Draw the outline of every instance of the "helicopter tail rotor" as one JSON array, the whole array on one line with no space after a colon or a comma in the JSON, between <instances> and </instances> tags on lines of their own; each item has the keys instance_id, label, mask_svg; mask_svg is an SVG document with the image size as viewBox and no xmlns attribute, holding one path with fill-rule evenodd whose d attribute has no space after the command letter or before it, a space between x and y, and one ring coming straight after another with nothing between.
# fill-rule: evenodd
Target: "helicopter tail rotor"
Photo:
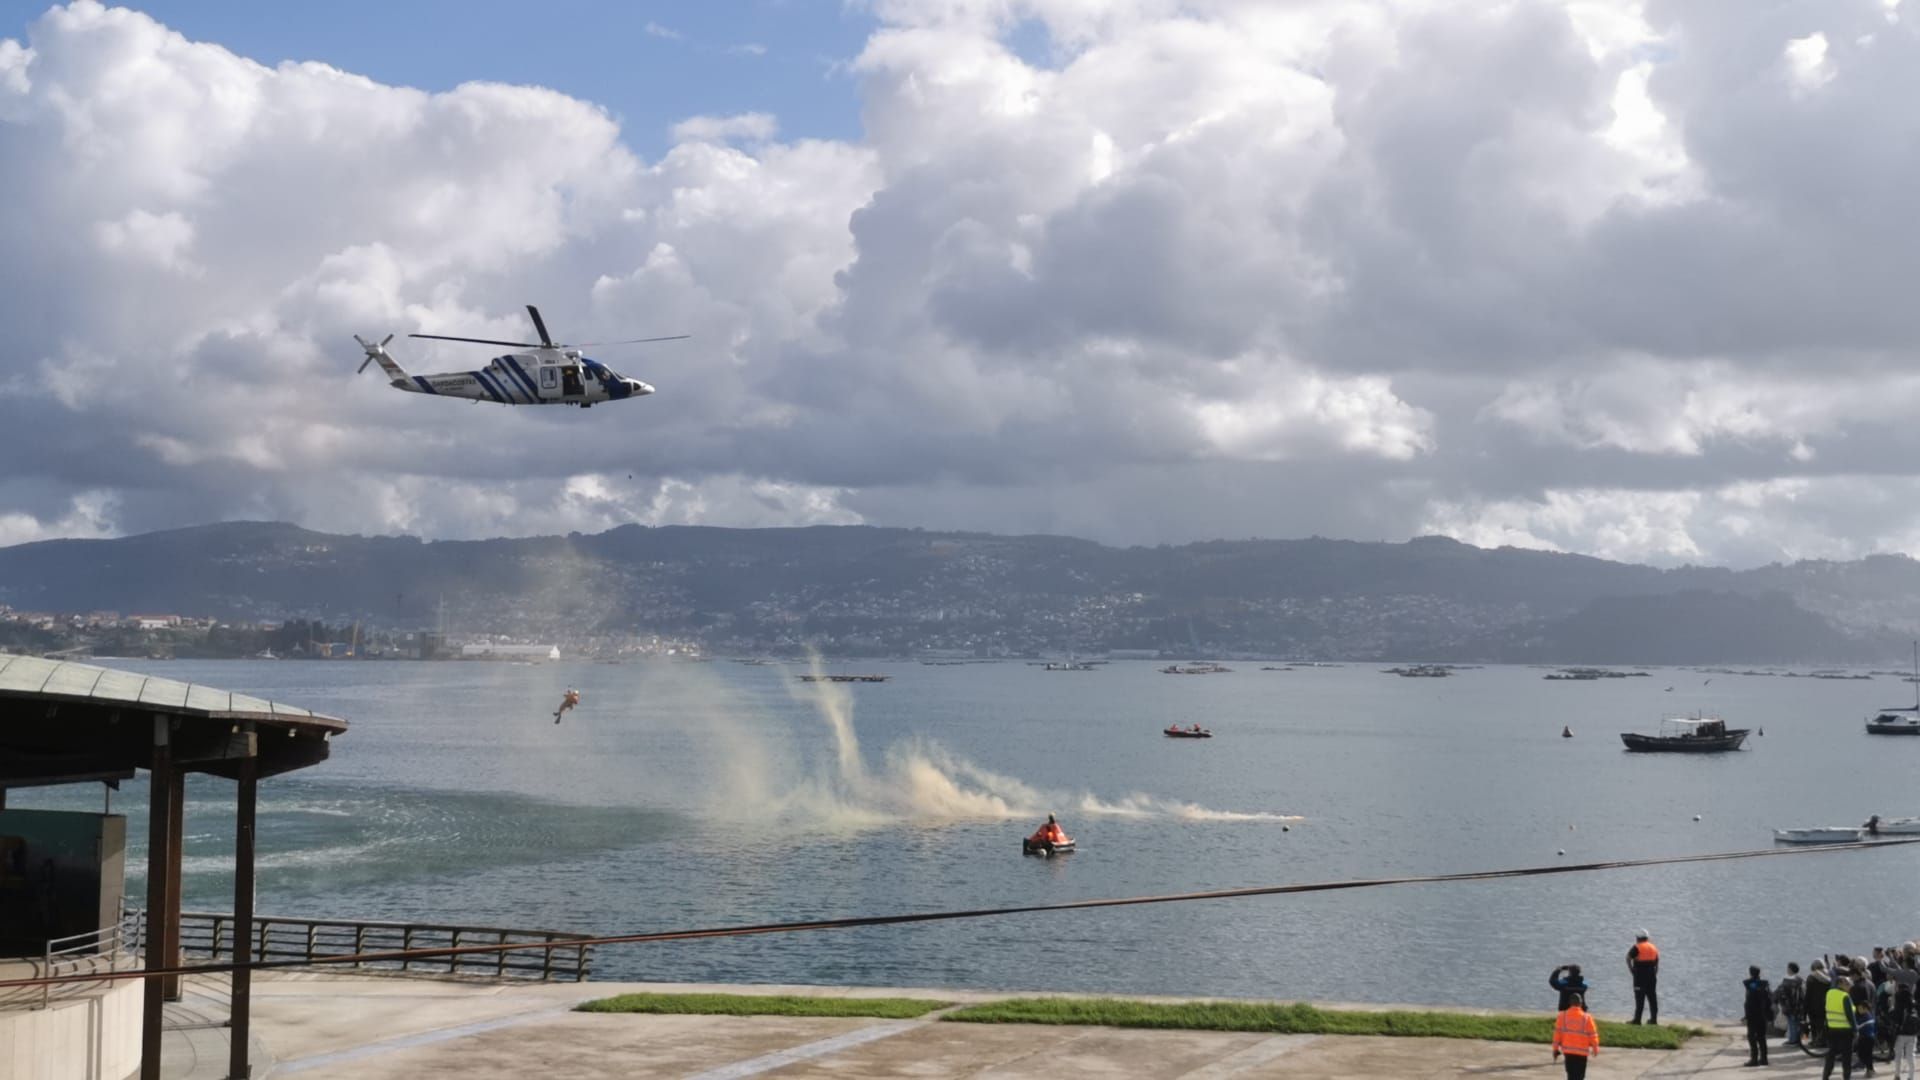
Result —
<instances>
[{"instance_id":1,"label":"helicopter tail rotor","mask_svg":"<svg viewBox=\"0 0 1920 1080\"><path fill-rule=\"evenodd\" d=\"M355 339L363 348L366 352L366 358L355 374L363 373L367 366L372 363L383 350L385 346L393 340L394 335L390 334L377 344L371 344L358 336L354 335Z\"/></svg>"},{"instance_id":2,"label":"helicopter tail rotor","mask_svg":"<svg viewBox=\"0 0 1920 1080\"><path fill-rule=\"evenodd\" d=\"M367 355L355 374L363 373L370 364L379 363L385 373L395 382L402 382L407 378L405 373L385 350L385 346L393 340L394 335L390 334L377 343L369 342L358 335L354 335L356 342L360 344Z\"/></svg>"}]
</instances>

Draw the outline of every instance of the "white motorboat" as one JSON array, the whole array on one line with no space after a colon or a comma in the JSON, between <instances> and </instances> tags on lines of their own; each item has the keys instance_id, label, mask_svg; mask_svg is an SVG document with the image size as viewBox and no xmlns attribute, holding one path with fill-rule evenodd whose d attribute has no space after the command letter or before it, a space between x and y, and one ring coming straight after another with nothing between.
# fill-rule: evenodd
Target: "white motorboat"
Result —
<instances>
[{"instance_id":1,"label":"white motorboat","mask_svg":"<svg viewBox=\"0 0 1920 1080\"><path fill-rule=\"evenodd\" d=\"M1774 829L1774 838L1776 842L1784 843L1807 844L1851 843L1861 841L1864 829L1857 827L1813 827L1807 828Z\"/></svg>"},{"instance_id":2,"label":"white motorboat","mask_svg":"<svg viewBox=\"0 0 1920 1080\"><path fill-rule=\"evenodd\" d=\"M1883 818L1875 814L1863 827L1869 835L1920 835L1920 817L1901 817Z\"/></svg>"}]
</instances>

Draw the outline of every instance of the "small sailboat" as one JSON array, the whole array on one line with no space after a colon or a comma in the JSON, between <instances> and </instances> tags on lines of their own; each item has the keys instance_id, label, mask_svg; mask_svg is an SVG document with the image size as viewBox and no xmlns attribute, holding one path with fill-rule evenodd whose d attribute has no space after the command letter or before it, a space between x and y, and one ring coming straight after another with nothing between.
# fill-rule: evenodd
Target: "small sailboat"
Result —
<instances>
[{"instance_id":1,"label":"small sailboat","mask_svg":"<svg viewBox=\"0 0 1920 1080\"><path fill-rule=\"evenodd\" d=\"M1914 706L1889 707L1878 710L1865 721L1867 734L1884 735L1920 735L1920 640L1915 645L1915 668L1916 674L1915 681L1916 701Z\"/></svg>"}]
</instances>

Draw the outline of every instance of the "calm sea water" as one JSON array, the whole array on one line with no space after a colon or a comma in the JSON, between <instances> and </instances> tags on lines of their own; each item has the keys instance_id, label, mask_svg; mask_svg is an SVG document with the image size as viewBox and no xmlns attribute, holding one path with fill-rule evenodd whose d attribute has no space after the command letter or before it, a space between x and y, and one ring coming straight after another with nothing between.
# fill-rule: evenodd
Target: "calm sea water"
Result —
<instances>
[{"instance_id":1,"label":"calm sea water","mask_svg":"<svg viewBox=\"0 0 1920 1080\"><path fill-rule=\"evenodd\" d=\"M893 675L892 682L822 690L797 683L796 668L709 664L246 663L116 662L116 666L267 696L351 719L324 765L263 783L259 911L268 914L434 920L612 933L1764 848L1774 828L1920 813L1920 741L1865 737L1862 714L1912 697L1907 683L1744 677L1655 669L1652 677L1563 684L1527 668L1477 668L1447 679L1396 679L1369 665L1179 677L1123 662L1089 673L1050 673L1028 665L836 664ZM1920 850L1906 848L1465 884L1429 885L602 950L596 972L607 978L955 986L1550 1007L1545 975L1558 962L1584 963L1601 1013L1631 1009L1623 957L1636 927L1648 927L1663 950L1662 1000L1671 1015L1731 1016L1749 962L1777 978L1786 960L1919 937ZM188 796L187 906L226 911L231 905L231 783L194 776ZM1626 755L1616 735L1695 708L1762 730L1741 754L1703 757ZM1055 860L1022 859L1017 840L1053 810L1083 849ZM96 787L12 794L13 806L98 807ZM113 799L143 850L145 785L134 783ZM1165 740L1161 726L1200 721L1216 731L1211 741ZM584 703L556 727L550 714L567 685L583 691Z\"/></svg>"}]
</instances>

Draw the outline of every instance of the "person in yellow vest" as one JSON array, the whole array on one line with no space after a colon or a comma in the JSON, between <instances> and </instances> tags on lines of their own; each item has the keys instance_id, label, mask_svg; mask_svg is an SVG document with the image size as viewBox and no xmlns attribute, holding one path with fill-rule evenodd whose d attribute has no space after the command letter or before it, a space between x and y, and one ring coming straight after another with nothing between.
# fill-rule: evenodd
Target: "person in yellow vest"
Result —
<instances>
[{"instance_id":1,"label":"person in yellow vest","mask_svg":"<svg viewBox=\"0 0 1920 1080\"><path fill-rule=\"evenodd\" d=\"M1582 994L1573 994L1570 999L1568 1007L1557 1015L1552 1046L1554 1059L1564 1059L1567 1080L1583 1080L1589 1059L1598 1055L1600 1047L1598 1026L1591 1014L1586 1011Z\"/></svg>"},{"instance_id":2,"label":"person in yellow vest","mask_svg":"<svg viewBox=\"0 0 1920 1080\"><path fill-rule=\"evenodd\" d=\"M1627 954L1627 965L1631 976L1635 1005L1631 1024L1640 1025L1644 1006L1648 1023L1657 1025L1658 1006L1656 989L1659 959L1659 949L1650 941L1648 931L1641 929L1636 933L1636 941Z\"/></svg>"},{"instance_id":3,"label":"person in yellow vest","mask_svg":"<svg viewBox=\"0 0 1920 1080\"><path fill-rule=\"evenodd\" d=\"M1828 1032L1828 1050L1822 1074L1823 1080L1831 1077L1836 1060L1841 1064L1843 1080L1850 1080L1852 1065L1853 1031L1858 1023L1850 992L1852 981L1848 976L1839 976L1827 991L1824 1006L1825 1021Z\"/></svg>"}]
</instances>

